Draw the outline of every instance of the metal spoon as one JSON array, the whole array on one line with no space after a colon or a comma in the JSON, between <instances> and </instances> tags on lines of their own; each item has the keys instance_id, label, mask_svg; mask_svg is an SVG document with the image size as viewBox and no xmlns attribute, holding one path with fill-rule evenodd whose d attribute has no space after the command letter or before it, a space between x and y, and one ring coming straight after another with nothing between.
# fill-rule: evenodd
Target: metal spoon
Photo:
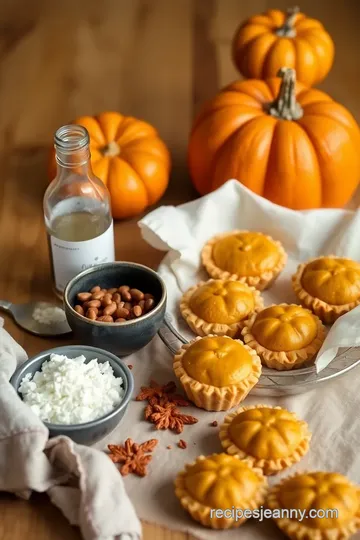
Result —
<instances>
[{"instance_id":1,"label":"metal spoon","mask_svg":"<svg viewBox=\"0 0 360 540\"><path fill-rule=\"evenodd\" d=\"M10 313L18 325L25 330L35 335L46 337L63 335L71 332L71 328L68 324L64 313L64 320L62 321L48 324L40 322L33 317L34 312L37 308L41 311L48 308L60 307L55 304L44 302L32 302L24 304L12 304L11 302L0 300L0 310Z\"/></svg>"}]
</instances>

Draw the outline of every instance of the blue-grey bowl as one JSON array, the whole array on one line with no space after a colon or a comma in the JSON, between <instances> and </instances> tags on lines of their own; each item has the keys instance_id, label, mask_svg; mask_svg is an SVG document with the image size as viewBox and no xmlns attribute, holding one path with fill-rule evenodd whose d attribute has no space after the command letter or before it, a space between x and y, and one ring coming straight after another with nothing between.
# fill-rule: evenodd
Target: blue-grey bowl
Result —
<instances>
[{"instance_id":1,"label":"blue-grey bowl","mask_svg":"<svg viewBox=\"0 0 360 540\"><path fill-rule=\"evenodd\" d=\"M115 262L101 264L85 270L73 278L67 285L64 292L64 307L67 319L77 341L108 350L120 356L126 356L139 350L151 341L161 326L165 314L167 297L165 284L161 277L153 270L140 264L129 262ZM153 295L156 302L155 308L141 317L124 322L112 323L93 321L77 313L73 308L77 303L77 293L90 291L96 284L105 289L127 285Z\"/></svg>"},{"instance_id":2,"label":"blue-grey bowl","mask_svg":"<svg viewBox=\"0 0 360 540\"><path fill-rule=\"evenodd\" d=\"M22 400L22 395L19 391L20 384L25 375L36 372L41 370L42 364L49 359L51 354L54 353L73 358L84 355L87 362L96 358L100 363L109 362L114 372L114 377L121 377L123 381L124 394L123 399L119 405L112 411L106 415L93 421L81 424L69 425L48 423L44 422L50 433L50 437L62 435L67 436L77 443L85 445L92 445L113 431L123 417L125 413L133 392L134 384L132 373L129 369L121 360L111 353L107 351L89 346L73 345L54 348L40 353L28 360L17 369L10 381Z\"/></svg>"}]
</instances>

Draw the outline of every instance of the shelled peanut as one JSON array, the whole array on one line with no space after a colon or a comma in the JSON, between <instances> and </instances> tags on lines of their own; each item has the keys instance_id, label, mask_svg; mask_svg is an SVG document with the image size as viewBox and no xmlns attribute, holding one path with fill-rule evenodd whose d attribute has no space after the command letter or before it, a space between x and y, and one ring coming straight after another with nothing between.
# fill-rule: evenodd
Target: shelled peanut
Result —
<instances>
[{"instance_id":1,"label":"shelled peanut","mask_svg":"<svg viewBox=\"0 0 360 540\"><path fill-rule=\"evenodd\" d=\"M73 309L79 314L86 317L91 320L110 323L114 322L119 323L138 318L152 310L155 306L155 300L152 294L145 293L138 289L130 287L126 285L121 285L123 286L106 289L99 286L95 286L88 292L81 292L77 294L77 303Z\"/></svg>"}]
</instances>

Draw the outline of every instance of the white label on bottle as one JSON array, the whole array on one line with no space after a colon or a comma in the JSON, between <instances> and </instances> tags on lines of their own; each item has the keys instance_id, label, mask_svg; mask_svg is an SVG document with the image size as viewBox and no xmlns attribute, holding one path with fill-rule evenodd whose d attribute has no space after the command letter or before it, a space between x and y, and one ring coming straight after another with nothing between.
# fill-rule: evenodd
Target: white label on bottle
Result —
<instances>
[{"instance_id":1,"label":"white label on bottle","mask_svg":"<svg viewBox=\"0 0 360 540\"><path fill-rule=\"evenodd\" d=\"M53 260L53 267L56 287L59 291L63 292L68 282L79 273L88 268L104 263L115 261L113 221L108 229L101 235L95 238L86 241L74 242L60 240L55 237L51 236L51 245Z\"/></svg>"}]
</instances>

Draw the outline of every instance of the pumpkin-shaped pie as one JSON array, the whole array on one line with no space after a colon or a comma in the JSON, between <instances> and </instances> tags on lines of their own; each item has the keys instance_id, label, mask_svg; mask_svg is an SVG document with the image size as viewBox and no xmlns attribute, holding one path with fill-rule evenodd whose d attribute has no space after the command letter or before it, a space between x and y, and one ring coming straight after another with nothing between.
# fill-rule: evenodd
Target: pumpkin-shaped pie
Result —
<instances>
[{"instance_id":1,"label":"pumpkin-shaped pie","mask_svg":"<svg viewBox=\"0 0 360 540\"><path fill-rule=\"evenodd\" d=\"M189 343L185 344L175 356L173 366L175 374L180 381L189 399L201 408L214 411L227 410L237 405L243 400L258 381L261 374L261 362L256 352L239 341L226 336L208 336L201 338L197 338Z\"/></svg>"},{"instance_id":2,"label":"pumpkin-shaped pie","mask_svg":"<svg viewBox=\"0 0 360 540\"><path fill-rule=\"evenodd\" d=\"M266 505L273 511L273 518L281 530L290 538L294 540L344 540L350 538L360 527L360 488L354 485L343 475L332 472L312 472L298 474L287 478L270 490Z\"/></svg>"},{"instance_id":3,"label":"pumpkin-shaped pie","mask_svg":"<svg viewBox=\"0 0 360 540\"><path fill-rule=\"evenodd\" d=\"M326 324L331 324L336 321L339 317L353 309L360 304L360 263L347 258L331 256L317 258L300 265L292 278L293 286L294 290L302 305L310 309Z\"/></svg>"},{"instance_id":4,"label":"pumpkin-shaped pie","mask_svg":"<svg viewBox=\"0 0 360 540\"><path fill-rule=\"evenodd\" d=\"M210 277L224 279L235 279L243 282L260 290L267 288L276 278L285 266L287 259L286 253L280 242L276 241L269 236L259 232L236 230L227 233L215 236L208 241L203 248L201 254L202 263Z\"/></svg>"},{"instance_id":5,"label":"pumpkin-shaped pie","mask_svg":"<svg viewBox=\"0 0 360 540\"><path fill-rule=\"evenodd\" d=\"M318 317L308 310L301 306L290 304L280 304L268 307L251 317L246 323L242 331L244 342L256 351L262 361L267 367L279 370L287 370L299 367L311 360L319 350L325 338L325 328Z\"/></svg>"},{"instance_id":6,"label":"pumpkin-shaped pie","mask_svg":"<svg viewBox=\"0 0 360 540\"><path fill-rule=\"evenodd\" d=\"M275 474L289 467L300 460L308 452L311 436L306 422L298 419L295 414L279 407L272 407L265 405L258 405L254 406L243 407L226 416L220 430L220 439L223 447L230 455L236 455L241 459L248 459L254 467L261 468L265 475Z\"/></svg>"},{"instance_id":7,"label":"pumpkin-shaped pie","mask_svg":"<svg viewBox=\"0 0 360 540\"><path fill-rule=\"evenodd\" d=\"M254 288L235 280L215 280L211 279L205 282L201 282L195 286L190 288L182 297L180 303L180 311L183 317L191 329L199 336L204 336L209 334L226 335L233 337L239 334L244 325L245 320L254 313L260 311L263 307L263 301L259 292Z\"/></svg>"},{"instance_id":8,"label":"pumpkin-shaped pie","mask_svg":"<svg viewBox=\"0 0 360 540\"><path fill-rule=\"evenodd\" d=\"M241 517L245 510L251 511L257 509L264 503L267 492L267 482L260 469L253 468L249 463L241 460L237 457L226 454L214 454L207 457L201 456L192 464L186 465L185 470L179 473L175 481L175 493L184 509L188 511L193 519L208 527L215 529L225 529L239 527L246 519L246 515ZM220 515L226 510L234 510L230 515Z\"/></svg>"}]
</instances>

